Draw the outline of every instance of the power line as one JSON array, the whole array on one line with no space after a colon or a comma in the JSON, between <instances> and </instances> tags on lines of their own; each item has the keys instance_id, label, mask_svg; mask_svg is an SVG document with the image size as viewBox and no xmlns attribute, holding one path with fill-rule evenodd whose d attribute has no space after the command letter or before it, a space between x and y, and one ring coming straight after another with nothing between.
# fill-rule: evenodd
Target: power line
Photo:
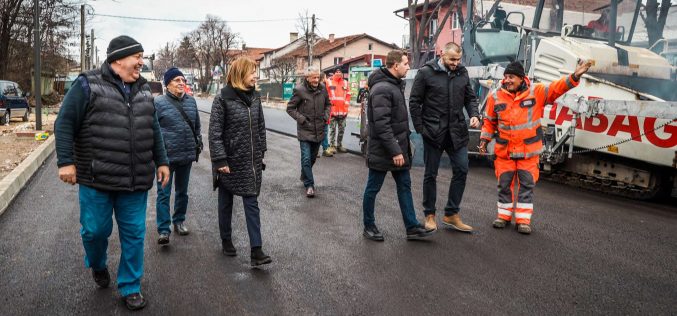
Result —
<instances>
[{"instance_id":1,"label":"power line","mask_svg":"<svg viewBox=\"0 0 677 316\"><path fill-rule=\"evenodd\" d=\"M193 23L202 23L207 21L205 20L192 20L170 19L162 19L154 18L138 17L126 16L103 14L98 13L94 13L89 15L105 17L139 20L149 21L166 22ZM288 18L286 19L272 19L250 20L226 20L223 22L230 23L246 23L267 22L290 21L294 21L298 18Z\"/></svg>"}]
</instances>

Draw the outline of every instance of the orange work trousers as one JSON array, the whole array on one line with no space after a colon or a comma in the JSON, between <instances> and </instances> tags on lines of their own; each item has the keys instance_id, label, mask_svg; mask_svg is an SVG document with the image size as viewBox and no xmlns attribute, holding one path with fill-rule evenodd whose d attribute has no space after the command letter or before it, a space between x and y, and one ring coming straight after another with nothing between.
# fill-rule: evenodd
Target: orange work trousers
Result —
<instances>
[{"instance_id":1,"label":"orange work trousers","mask_svg":"<svg viewBox=\"0 0 677 316\"><path fill-rule=\"evenodd\" d=\"M533 190L539 177L539 156L523 159L497 158L494 162L497 180L498 194L498 201L497 205L498 213L498 218L511 222L514 213L516 223L529 225L533 211Z\"/></svg>"}]
</instances>

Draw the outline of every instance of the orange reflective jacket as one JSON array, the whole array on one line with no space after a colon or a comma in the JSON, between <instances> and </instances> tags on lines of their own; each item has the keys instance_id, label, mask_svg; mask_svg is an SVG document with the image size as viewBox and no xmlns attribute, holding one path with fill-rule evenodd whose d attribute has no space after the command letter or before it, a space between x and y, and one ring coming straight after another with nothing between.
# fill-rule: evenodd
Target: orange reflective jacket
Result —
<instances>
[{"instance_id":1,"label":"orange reflective jacket","mask_svg":"<svg viewBox=\"0 0 677 316\"><path fill-rule=\"evenodd\" d=\"M496 90L487 98L482 129L481 138L489 141L496 136L494 151L497 157L518 159L536 156L542 152L542 132L541 121L545 104L551 104L560 96L578 85L571 75L550 83L548 86L542 83L534 84L525 76L526 89L513 93L503 88Z\"/></svg>"},{"instance_id":2,"label":"orange reflective jacket","mask_svg":"<svg viewBox=\"0 0 677 316\"><path fill-rule=\"evenodd\" d=\"M332 105L331 108L331 116L347 116L349 108L351 96L348 88L347 83L342 77L337 79L333 76L327 80L327 84L326 85L329 97Z\"/></svg>"}]
</instances>

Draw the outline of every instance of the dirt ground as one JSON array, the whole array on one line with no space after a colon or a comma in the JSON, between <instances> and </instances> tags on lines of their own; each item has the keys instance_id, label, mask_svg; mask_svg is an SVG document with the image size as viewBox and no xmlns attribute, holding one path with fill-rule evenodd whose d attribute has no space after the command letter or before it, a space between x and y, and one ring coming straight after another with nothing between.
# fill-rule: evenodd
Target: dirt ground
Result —
<instances>
[{"instance_id":1,"label":"dirt ground","mask_svg":"<svg viewBox=\"0 0 677 316\"><path fill-rule=\"evenodd\" d=\"M21 163L26 157L42 143L42 141L37 141L31 137L18 137L14 134L18 131L30 131L35 130L35 114L33 110L29 118L29 122L23 122L18 118L12 119L8 125L0 125L0 179L2 179ZM58 108L47 108L43 110L42 120L43 130L50 131L50 137L52 137L53 126L58 112Z\"/></svg>"}]
</instances>

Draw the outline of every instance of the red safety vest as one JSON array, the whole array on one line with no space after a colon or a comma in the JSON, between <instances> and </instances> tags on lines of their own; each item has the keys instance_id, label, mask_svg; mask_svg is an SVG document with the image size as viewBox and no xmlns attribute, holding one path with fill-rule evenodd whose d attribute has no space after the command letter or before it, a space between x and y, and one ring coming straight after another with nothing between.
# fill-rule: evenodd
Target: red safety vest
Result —
<instances>
[{"instance_id":1,"label":"red safety vest","mask_svg":"<svg viewBox=\"0 0 677 316\"><path fill-rule=\"evenodd\" d=\"M342 77L337 79L333 76L327 80L327 84L326 85L330 101L332 105L331 108L331 116L347 116L349 109L351 96L348 88L347 83Z\"/></svg>"}]
</instances>

